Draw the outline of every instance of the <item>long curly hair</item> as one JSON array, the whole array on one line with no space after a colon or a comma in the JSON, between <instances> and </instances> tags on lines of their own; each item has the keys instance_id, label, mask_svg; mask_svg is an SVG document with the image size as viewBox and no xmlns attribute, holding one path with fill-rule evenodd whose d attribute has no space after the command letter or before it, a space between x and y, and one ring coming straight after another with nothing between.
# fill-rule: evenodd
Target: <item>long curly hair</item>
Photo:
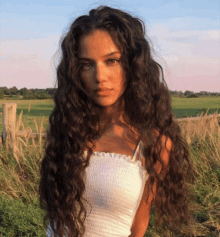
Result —
<instances>
[{"instance_id":1,"label":"long curly hair","mask_svg":"<svg viewBox=\"0 0 220 237\"><path fill-rule=\"evenodd\" d=\"M49 219L52 228L56 236L63 236L65 232L70 237L82 236L85 231L84 223L87 215L83 195L85 190L84 175L95 146L95 140L101 136L100 121L102 108L90 99L80 79L79 72L79 62L77 58L77 50L80 37L90 34L98 29L108 32L114 42L122 51L121 63L126 73L126 88L123 95L125 120L140 134L140 138L144 144L143 154L146 159L145 167L149 175L149 194L156 180L157 194L154 200L157 224L165 223L169 226L180 223L186 223L189 217L188 206L188 191L186 183L187 174L191 171L188 145L181 136L181 132L172 112L170 95L163 77L163 69L153 58L149 43L145 36L145 27L142 20L120 10L104 6L89 10L89 14L78 17L71 25L61 44L62 52L61 60L57 69L57 83L58 87L54 95L55 106L49 118L49 125L45 147L45 154L41 166L41 177L39 189L41 207L47 212L44 222ZM160 155L163 146L161 141L164 136L172 141L172 147L169 157L169 165L164 177L158 174L154 168L158 160L162 165L162 172L165 168ZM86 157L84 150L89 150ZM156 130L158 135L154 136Z\"/></svg>"}]
</instances>

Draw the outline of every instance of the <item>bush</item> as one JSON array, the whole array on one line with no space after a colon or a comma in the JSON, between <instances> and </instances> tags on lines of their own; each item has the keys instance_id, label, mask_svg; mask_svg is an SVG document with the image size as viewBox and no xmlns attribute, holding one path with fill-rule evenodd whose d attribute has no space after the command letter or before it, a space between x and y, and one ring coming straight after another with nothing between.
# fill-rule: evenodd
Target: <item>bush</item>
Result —
<instances>
[{"instance_id":1,"label":"bush","mask_svg":"<svg viewBox=\"0 0 220 237\"><path fill-rule=\"evenodd\" d=\"M3 236L13 237L16 236L45 236L46 232L45 228L44 228L42 220L45 214L43 210L40 207L38 199L29 204L25 204L21 199L12 199L7 197L0 193L0 234L3 234Z\"/></svg>"},{"instance_id":2,"label":"bush","mask_svg":"<svg viewBox=\"0 0 220 237\"><path fill-rule=\"evenodd\" d=\"M52 98L49 94L45 93L38 93L34 94L28 93L30 94L25 94L23 97L24 100L34 100L37 99L35 100L40 99L51 99Z\"/></svg>"},{"instance_id":3,"label":"bush","mask_svg":"<svg viewBox=\"0 0 220 237\"><path fill-rule=\"evenodd\" d=\"M188 98L195 98L200 97L196 94L191 94L186 97Z\"/></svg>"},{"instance_id":4,"label":"bush","mask_svg":"<svg viewBox=\"0 0 220 237\"><path fill-rule=\"evenodd\" d=\"M0 99L3 99L4 94L3 93L2 89L0 89Z\"/></svg>"},{"instance_id":5,"label":"bush","mask_svg":"<svg viewBox=\"0 0 220 237\"><path fill-rule=\"evenodd\" d=\"M23 96L23 100L34 100L35 98L34 94L26 94Z\"/></svg>"}]
</instances>

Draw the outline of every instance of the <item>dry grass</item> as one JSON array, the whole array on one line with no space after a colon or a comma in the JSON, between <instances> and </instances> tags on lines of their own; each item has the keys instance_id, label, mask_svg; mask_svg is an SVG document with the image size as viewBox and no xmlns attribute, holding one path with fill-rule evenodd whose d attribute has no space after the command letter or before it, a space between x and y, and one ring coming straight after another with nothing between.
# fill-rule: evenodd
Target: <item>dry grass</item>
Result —
<instances>
[{"instance_id":1,"label":"dry grass","mask_svg":"<svg viewBox=\"0 0 220 237\"><path fill-rule=\"evenodd\" d=\"M153 227L146 235L146 237L150 236L167 237L198 237L202 236L207 237L220 237L220 125L220 118L216 112L211 119L207 114L201 115L199 120L194 120L189 119L185 121L179 122L183 136L188 142L190 149L190 158L193 164L193 168L195 172L195 180L193 184L188 184L194 198L190 204L190 209L193 214L193 217L188 227L177 232L166 231L158 235L157 227Z\"/></svg>"},{"instance_id":2,"label":"dry grass","mask_svg":"<svg viewBox=\"0 0 220 237\"><path fill-rule=\"evenodd\" d=\"M189 235L190 234L194 236L218 236L220 233L220 125L220 119L216 112L211 119L206 115L200 115L201 119L197 121L187 120L189 121L180 124L183 136L184 136L190 146L190 154L193 164L196 176L195 183L190 187L195 197L195 201L191 205L191 209L197 221L191 223L191 224L185 233Z\"/></svg>"},{"instance_id":3,"label":"dry grass","mask_svg":"<svg viewBox=\"0 0 220 237\"><path fill-rule=\"evenodd\" d=\"M195 198L190 207L194 216L194 221L192 220L188 228L180 231L181 233L175 234L168 232L161 235L157 232L156 227L151 230L152 235L145 235L148 236L196 236L200 236L215 237L219 236L220 230L220 132L219 119L216 114L210 119L207 115L201 116L201 120L193 121L191 120L180 122L183 137L186 139L190 146L190 154L193 164L196 176L195 182L190 188ZM16 122L16 131L22 130L26 138L16 137L14 145L7 150L5 146L0 146L0 192L10 198L21 198L26 202L30 202L38 196L39 173L40 165L44 152L43 148L45 141L42 136L44 125L44 118L37 120L33 118L36 130L41 135L37 138L31 138L30 134L32 131L30 127L25 127L22 121L22 112Z\"/></svg>"},{"instance_id":4,"label":"dry grass","mask_svg":"<svg viewBox=\"0 0 220 237\"><path fill-rule=\"evenodd\" d=\"M33 197L38 197L39 170L41 161L44 153L43 148L45 140L42 137L44 121L44 117L41 118L40 121L33 117L33 122L35 125L36 130L39 134L38 138L31 137L32 129L29 127L25 127L22 121L22 112L21 112L17 121L16 122L16 132L22 131L24 137L16 137L12 147L10 141L8 141L9 146L0 146L0 193L13 198L17 198L21 197L27 201L31 201Z\"/></svg>"}]
</instances>

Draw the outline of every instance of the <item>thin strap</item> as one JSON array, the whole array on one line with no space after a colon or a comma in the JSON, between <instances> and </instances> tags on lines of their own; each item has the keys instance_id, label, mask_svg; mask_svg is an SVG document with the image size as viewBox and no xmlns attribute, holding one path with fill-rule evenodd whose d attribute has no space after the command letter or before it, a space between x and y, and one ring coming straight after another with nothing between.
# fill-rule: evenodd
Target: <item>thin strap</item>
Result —
<instances>
[{"instance_id":1,"label":"thin strap","mask_svg":"<svg viewBox=\"0 0 220 237\"><path fill-rule=\"evenodd\" d=\"M132 160L135 160L136 157L141 143L141 140L139 140L139 142L134 153ZM142 159L141 158L141 160L142 160Z\"/></svg>"},{"instance_id":2,"label":"thin strap","mask_svg":"<svg viewBox=\"0 0 220 237\"><path fill-rule=\"evenodd\" d=\"M144 142L140 141L140 152L139 159L141 162L142 164L143 154L143 143Z\"/></svg>"}]
</instances>

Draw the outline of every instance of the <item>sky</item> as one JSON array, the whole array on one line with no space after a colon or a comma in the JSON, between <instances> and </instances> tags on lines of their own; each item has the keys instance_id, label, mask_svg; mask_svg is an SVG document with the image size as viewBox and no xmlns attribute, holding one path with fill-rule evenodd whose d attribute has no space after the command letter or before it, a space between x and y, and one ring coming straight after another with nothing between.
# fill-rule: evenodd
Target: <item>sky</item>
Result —
<instances>
[{"instance_id":1,"label":"sky","mask_svg":"<svg viewBox=\"0 0 220 237\"><path fill-rule=\"evenodd\" d=\"M95 8L101 5L105 5L123 10L144 21L146 28L146 36L150 43L155 60L160 63L164 70L165 80L170 90L184 91L189 90L196 92L203 91L216 92L220 92L220 5L220 0L121 0L116 1L71 0L32 0L0 0L0 7L0 87L5 86L9 88L15 86L19 89L24 88L54 88L56 80L56 68L59 58L57 53L60 47L60 38L67 32L68 28L75 18L88 13L90 9Z\"/></svg>"}]
</instances>

